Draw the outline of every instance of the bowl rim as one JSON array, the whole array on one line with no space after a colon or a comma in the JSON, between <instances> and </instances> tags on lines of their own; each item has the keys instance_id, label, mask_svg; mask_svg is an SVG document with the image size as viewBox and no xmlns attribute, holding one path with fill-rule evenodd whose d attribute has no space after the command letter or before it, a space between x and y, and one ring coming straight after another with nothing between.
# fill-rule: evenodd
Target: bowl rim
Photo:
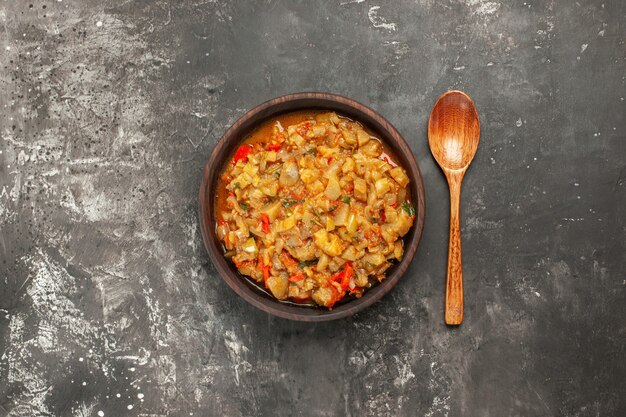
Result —
<instances>
[{"instance_id":1,"label":"bowl rim","mask_svg":"<svg viewBox=\"0 0 626 417\"><path fill-rule=\"evenodd\" d=\"M337 94L318 92L302 92L285 95L268 100L250 109L229 127L216 144L204 166L203 175L198 196L200 227L205 249L218 273L231 289L250 304L267 313L290 320L311 322L328 321L348 317L370 306L378 301L394 287L407 270L415 255L423 232L425 215L425 195L422 175L412 150L402 136L390 122L374 110L352 99ZM250 131L267 119L282 114L294 111L324 109L352 117L377 133L379 138L392 149L409 175L412 198L416 207L416 215L413 227L409 231L409 239L405 241L405 252L402 260L394 266L392 272L379 284L365 292L362 297L348 301L330 310L312 307L304 307L280 302L254 289L251 283L234 269L224 256L215 234L214 219L214 203L213 198L216 181L226 159Z\"/></svg>"}]
</instances>

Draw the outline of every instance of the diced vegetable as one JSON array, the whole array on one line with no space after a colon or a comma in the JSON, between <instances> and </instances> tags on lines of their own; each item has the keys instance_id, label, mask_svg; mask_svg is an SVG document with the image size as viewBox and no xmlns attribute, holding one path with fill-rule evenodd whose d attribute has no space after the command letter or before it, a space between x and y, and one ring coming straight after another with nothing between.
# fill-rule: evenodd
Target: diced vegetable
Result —
<instances>
[{"instance_id":1,"label":"diced vegetable","mask_svg":"<svg viewBox=\"0 0 626 417\"><path fill-rule=\"evenodd\" d=\"M344 139L347 144L351 145L356 143L357 141L355 136L353 132L346 128L341 128L341 132Z\"/></svg>"},{"instance_id":2,"label":"diced vegetable","mask_svg":"<svg viewBox=\"0 0 626 417\"><path fill-rule=\"evenodd\" d=\"M261 213L267 215L270 222L276 220L280 212L281 206L281 205L280 201L276 201L264 207L263 206Z\"/></svg>"},{"instance_id":3,"label":"diced vegetable","mask_svg":"<svg viewBox=\"0 0 626 417\"><path fill-rule=\"evenodd\" d=\"M394 179L401 187L405 187L409 182L409 179L405 172L403 168L399 166L392 168L389 172L390 174Z\"/></svg>"},{"instance_id":4,"label":"diced vegetable","mask_svg":"<svg viewBox=\"0 0 626 417\"><path fill-rule=\"evenodd\" d=\"M410 216L414 216L415 214L415 210L413 206L409 203L408 202L404 202L402 205L402 209Z\"/></svg>"},{"instance_id":5,"label":"diced vegetable","mask_svg":"<svg viewBox=\"0 0 626 417\"><path fill-rule=\"evenodd\" d=\"M262 228L263 232L267 234L268 233L270 232L270 220L268 214L262 213L261 216L262 224Z\"/></svg>"},{"instance_id":6,"label":"diced vegetable","mask_svg":"<svg viewBox=\"0 0 626 417\"><path fill-rule=\"evenodd\" d=\"M390 179L386 178L380 178L382 179L377 180L375 184L376 192L378 198L382 198L386 193L390 191L391 187Z\"/></svg>"},{"instance_id":7,"label":"diced vegetable","mask_svg":"<svg viewBox=\"0 0 626 417\"><path fill-rule=\"evenodd\" d=\"M348 217L346 224L346 229L350 234L354 234L356 231L358 227L358 223L356 214L353 212L351 212Z\"/></svg>"},{"instance_id":8,"label":"diced vegetable","mask_svg":"<svg viewBox=\"0 0 626 417\"><path fill-rule=\"evenodd\" d=\"M276 276L271 276L267 279L266 284L271 293L278 299L281 300L285 298L287 294L289 282L287 277L280 275Z\"/></svg>"},{"instance_id":9,"label":"diced vegetable","mask_svg":"<svg viewBox=\"0 0 626 417\"><path fill-rule=\"evenodd\" d=\"M333 221L334 219L335 226L343 226L346 224L348 217L350 208L348 205L342 204L341 203L341 207L336 210L335 209Z\"/></svg>"},{"instance_id":10,"label":"diced vegetable","mask_svg":"<svg viewBox=\"0 0 626 417\"><path fill-rule=\"evenodd\" d=\"M360 147L364 145L371 140L370 135L362 129L358 129L357 132L357 138L359 147Z\"/></svg>"},{"instance_id":11,"label":"diced vegetable","mask_svg":"<svg viewBox=\"0 0 626 417\"><path fill-rule=\"evenodd\" d=\"M283 166L280 176L279 180L279 184L283 186L292 186L296 184L298 180L299 176L299 172L297 164L293 161L287 161Z\"/></svg>"},{"instance_id":12,"label":"diced vegetable","mask_svg":"<svg viewBox=\"0 0 626 417\"><path fill-rule=\"evenodd\" d=\"M233 158L232 164L235 165L240 161L245 162L247 162L248 158L248 156L252 150L254 148L250 145L241 145L237 150Z\"/></svg>"},{"instance_id":13,"label":"diced vegetable","mask_svg":"<svg viewBox=\"0 0 626 417\"><path fill-rule=\"evenodd\" d=\"M323 251L330 256L339 256L342 252L344 248L344 245L340 238L333 234L328 232L324 229L321 229L314 234L315 240L315 244Z\"/></svg>"},{"instance_id":14,"label":"diced vegetable","mask_svg":"<svg viewBox=\"0 0 626 417\"><path fill-rule=\"evenodd\" d=\"M305 277L304 273L301 272L297 272L288 278L289 281L295 283L303 280Z\"/></svg>"},{"instance_id":15,"label":"diced vegetable","mask_svg":"<svg viewBox=\"0 0 626 417\"><path fill-rule=\"evenodd\" d=\"M272 151L278 151L281 149L282 145L278 143L271 143L266 146L266 148L267 150Z\"/></svg>"},{"instance_id":16,"label":"diced vegetable","mask_svg":"<svg viewBox=\"0 0 626 417\"><path fill-rule=\"evenodd\" d=\"M355 197L360 200L363 201L367 200L367 184L365 180L361 178L355 178L353 183L354 185L353 192Z\"/></svg>"},{"instance_id":17,"label":"diced vegetable","mask_svg":"<svg viewBox=\"0 0 626 417\"><path fill-rule=\"evenodd\" d=\"M250 237L241 247L243 251L248 252L246 253L256 254L258 251L254 238Z\"/></svg>"},{"instance_id":18,"label":"diced vegetable","mask_svg":"<svg viewBox=\"0 0 626 417\"><path fill-rule=\"evenodd\" d=\"M336 176L331 176L328 181L328 183L325 190L325 194L328 199L333 200L333 201L338 199L341 194L341 189L338 180Z\"/></svg>"}]
</instances>

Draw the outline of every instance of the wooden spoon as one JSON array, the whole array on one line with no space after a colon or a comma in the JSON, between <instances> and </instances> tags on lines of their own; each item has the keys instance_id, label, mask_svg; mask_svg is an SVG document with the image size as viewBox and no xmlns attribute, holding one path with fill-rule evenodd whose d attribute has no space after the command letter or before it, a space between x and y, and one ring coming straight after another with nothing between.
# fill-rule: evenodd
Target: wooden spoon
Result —
<instances>
[{"instance_id":1,"label":"wooden spoon","mask_svg":"<svg viewBox=\"0 0 626 417\"><path fill-rule=\"evenodd\" d=\"M460 91L448 91L439 98L432 110L429 121L428 130L429 146L434 157L442 169L447 179L450 192L450 225L445 307L445 322L449 325L458 325L462 323L463 317L463 289L460 220L460 204L461 184L465 173L474 157L478 146L480 133L480 122L475 106L468 95Z\"/></svg>"}]
</instances>

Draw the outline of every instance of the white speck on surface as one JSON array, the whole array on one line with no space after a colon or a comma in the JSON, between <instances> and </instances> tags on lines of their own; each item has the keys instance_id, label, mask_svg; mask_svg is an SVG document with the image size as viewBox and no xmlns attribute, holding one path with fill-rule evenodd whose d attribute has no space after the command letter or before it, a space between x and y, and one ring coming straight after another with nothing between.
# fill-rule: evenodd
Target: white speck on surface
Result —
<instances>
[{"instance_id":1,"label":"white speck on surface","mask_svg":"<svg viewBox=\"0 0 626 417\"><path fill-rule=\"evenodd\" d=\"M119 393L117 393L116 396L117 398L121 398L121 394Z\"/></svg>"},{"instance_id":2,"label":"white speck on surface","mask_svg":"<svg viewBox=\"0 0 626 417\"><path fill-rule=\"evenodd\" d=\"M578 181L577 183L576 181L573 185L576 187L580 186L579 185Z\"/></svg>"},{"instance_id":3,"label":"white speck on surface","mask_svg":"<svg viewBox=\"0 0 626 417\"><path fill-rule=\"evenodd\" d=\"M491 15L497 12L501 5L495 2L483 2L479 0L469 0L468 3L473 5L478 4L479 6L475 9L474 14L481 16Z\"/></svg>"},{"instance_id":4,"label":"white speck on surface","mask_svg":"<svg viewBox=\"0 0 626 417\"><path fill-rule=\"evenodd\" d=\"M105 415L103 411L101 410L97 412L98 416L103 417Z\"/></svg>"},{"instance_id":5,"label":"white speck on surface","mask_svg":"<svg viewBox=\"0 0 626 417\"><path fill-rule=\"evenodd\" d=\"M458 71L465 69L465 67L463 64L462 66L458 66L453 68L453 70Z\"/></svg>"},{"instance_id":6,"label":"white speck on surface","mask_svg":"<svg viewBox=\"0 0 626 417\"><path fill-rule=\"evenodd\" d=\"M96 24L97 27L101 27L103 26L103 22L101 21L97 21Z\"/></svg>"},{"instance_id":7,"label":"white speck on surface","mask_svg":"<svg viewBox=\"0 0 626 417\"><path fill-rule=\"evenodd\" d=\"M130 410L134 409L133 408L133 406L134 405L131 404L127 405L127 409Z\"/></svg>"},{"instance_id":8,"label":"white speck on surface","mask_svg":"<svg viewBox=\"0 0 626 417\"><path fill-rule=\"evenodd\" d=\"M79 362L83 362L84 360L84 358L83 357L79 357L78 360Z\"/></svg>"},{"instance_id":9,"label":"white speck on surface","mask_svg":"<svg viewBox=\"0 0 626 417\"><path fill-rule=\"evenodd\" d=\"M142 393L138 393L137 396L137 398L142 399L144 398L144 394Z\"/></svg>"},{"instance_id":10,"label":"white speck on surface","mask_svg":"<svg viewBox=\"0 0 626 417\"><path fill-rule=\"evenodd\" d=\"M355 4L362 3L366 0L352 0L348 1L342 2L339 4L342 6L350 4Z\"/></svg>"},{"instance_id":11,"label":"white speck on surface","mask_svg":"<svg viewBox=\"0 0 626 417\"><path fill-rule=\"evenodd\" d=\"M88 385L87 384L87 382L83 381L82 384L84 386Z\"/></svg>"},{"instance_id":12,"label":"white speck on surface","mask_svg":"<svg viewBox=\"0 0 626 417\"><path fill-rule=\"evenodd\" d=\"M535 291L534 294L538 297L542 296L541 295L539 292Z\"/></svg>"},{"instance_id":13,"label":"white speck on surface","mask_svg":"<svg viewBox=\"0 0 626 417\"><path fill-rule=\"evenodd\" d=\"M134 367L130 367L129 370L131 372L135 372L136 368Z\"/></svg>"},{"instance_id":14,"label":"white speck on surface","mask_svg":"<svg viewBox=\"0 0 626 417\"><path fill-rule=\"evenodd\" d=\"M373 27L377 28L381 28L385 29L389 31L396 31L397 27L396 23L388 23L385 18L378 15L378 12L381 6L372 6L368 12L368 18L373 26Z\"/></svg>"},{"instance_id":15,"label":"white speck on surface","mask_svg":"<svg viewBox=\"0 0 626 417\"><path fill-rule=\"evenodd\" d=\"M589 44L582 44L580 50L581 55L586 49L587 49L588 45Z\"/></svg>"},{"instance_id":16,"label":"white speck on surface","mask_svg":"<svg viewBox=\"0 0 626 417\"><path fill-rule=\"evenodd\" d=\"M517 127L521 127L523 123L521 117L515 122L515 124Z\"/></svg>"}]
</instances>

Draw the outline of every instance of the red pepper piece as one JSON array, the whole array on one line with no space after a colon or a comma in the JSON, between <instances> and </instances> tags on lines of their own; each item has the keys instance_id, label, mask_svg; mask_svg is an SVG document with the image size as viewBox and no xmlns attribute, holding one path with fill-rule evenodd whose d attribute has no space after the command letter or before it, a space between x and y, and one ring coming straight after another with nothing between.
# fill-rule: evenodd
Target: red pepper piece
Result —
<instances>
[{"instance_id":1,"label":"red pepper piece","mask_svg":"<svg viewBox=\"0 0 626 417\"><path fill-rule=\"evenodd\" d=\"M248 156L252 150L253 149L252 145L241 145L237 150L233 158L232 164L235 165L240 161L247 162L248 158Z\"/></svg>"},{"instance_id":2,"label":"red pepper piece","mask_svg":"<svg viewBox=\"0 0 626 417\"><path fill-rule=\"evenodd\" d=\"M386 211L382 210L380 212L380 217L382 221L382 222L386 222L386 217L385 212Z\"/></svg>"},{"instance_id":3,"label":"red pepper piece","mask_svg":"<svg viewBox=\"0 0 626 417\"><path fill-rule=\"evenodd\" d=\"M270 276L270 265L266 265L264 264L262 255L259 254L257 264L257 268L258 268L263 271L263 276L265 287L269 289L267 282Z\"/></svg>"},{"instance_id":4,"label":"red pepper piece","mask_svg":"<svg viewBox=\"0 0 626 417\"><path fill-rule=\"evenodd\" d=\"M261 214L262 228L263 232L267 234L270 232L270 222L269 217L267 214L263 213Z\"/></svg>"},{"instance_id":5,"label":"red pepper piece","mask_svg":"<svg viewBox=\"0 0 626 417\"><path fill-rule=\"evenodd\" d=\"M350 262L348 262L342 273L343 273L343 276L342 276L340 285L344 291L349 288L350 281L351 279L354 275L354 271L352 267L351 266Z\"/></svg>"},{"instance_id":6,"label":"red pepper piece","mask_svg":"<svg viewBox=\"0 0 626 417\"><path fill-rule=\"evenodd\" d=\"M289 277L288 280L295 283L303 280L305 277L304 273L300 272L297 273Z\"/></svg>"},{"instance_id":7,"label":"red pepper piece","mask_svg":"<svg viewBox=\"0 0 626 417\"><path fill-rule=\"evenodd\" d=\"M329 302L326 306L326 307L331 308L333 307L335 303L339 301L345 296L345 292L339 292L335 286L331 284L329 286L332 294Z\"/></svg>"},{"instance_id":8,"label":"red pepper piece","mask_svg":"<svg viewBox=\"0 0 626 417\"><path fill-rule=\"evenodd\" d=\"M329 278L330 281L339 281L342 289L346 290L349 286L350 280L354 275L354 271L352 267L350 262L347 262L343 270L335 275Z\"/></svg>"},{"instance_id":9,"label":"red pepper piece","mask_svg":"<svg viewBox=\"0 0 626 417\"><path fill-rule=\"evenodd\" d=\"M266 148L270 151L278 151L280 150L282 145L278 143L269 143Z\"/></svg>"}]
</instances>

